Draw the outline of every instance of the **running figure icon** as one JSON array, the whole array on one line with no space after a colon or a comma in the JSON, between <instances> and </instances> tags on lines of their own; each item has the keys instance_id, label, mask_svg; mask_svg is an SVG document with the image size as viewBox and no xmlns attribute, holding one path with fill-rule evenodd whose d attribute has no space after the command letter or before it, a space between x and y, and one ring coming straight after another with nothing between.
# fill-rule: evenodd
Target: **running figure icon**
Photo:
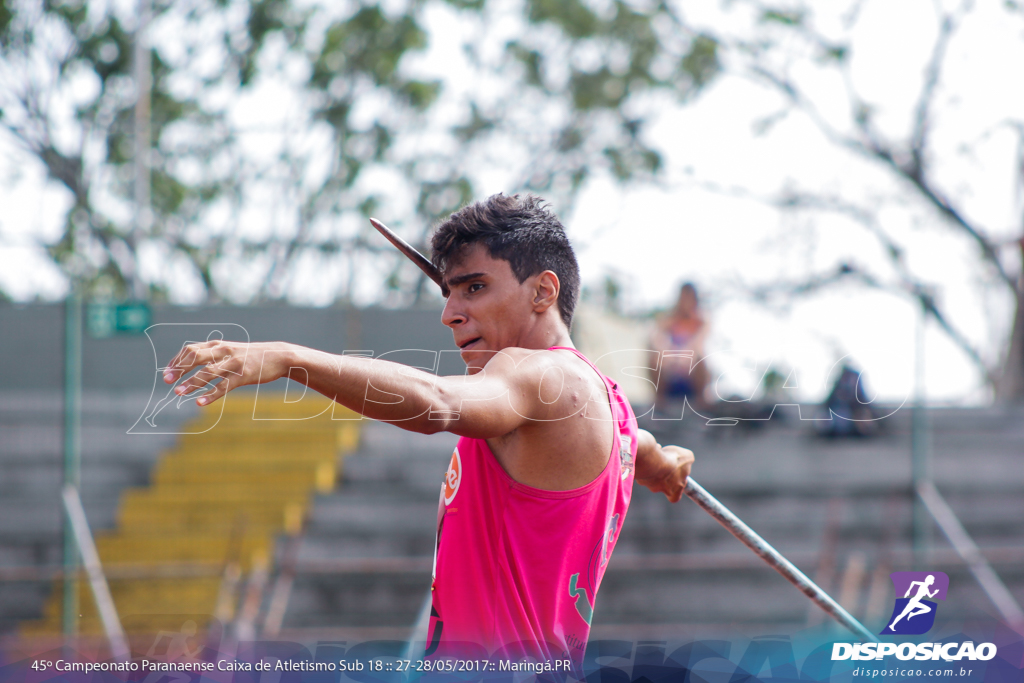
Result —
<instances>
[{"instance_id":1,"label":"running figure icon","mask_svg":"<svg viewBox=\"0 0 1024 683\"><path fill-rule=\"evenodd\" d=\"M924 581L912 581L903 598L910 598L901 613L889 625L889 630L894 630L895 626L905 615L908 621L915 616L925 614L933 610L929 605L922 603L923 598L933 598L939 591L938 587L933 591L929 592L929 588L935 583L935 577L933 574L929 574ZM912 598L911 595L917 585L917 593Z\"/></svg>"}]
</instances>

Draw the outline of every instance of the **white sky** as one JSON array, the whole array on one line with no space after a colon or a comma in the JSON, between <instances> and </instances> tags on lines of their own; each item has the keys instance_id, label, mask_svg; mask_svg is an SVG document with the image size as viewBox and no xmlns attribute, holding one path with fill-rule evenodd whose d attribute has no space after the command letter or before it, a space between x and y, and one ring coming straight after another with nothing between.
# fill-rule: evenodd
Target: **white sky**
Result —
<instances>
[{"instance_id":1,"label":"white sky","mask_svg":"<svg viewBox=\"0 0 1024 683\"><path fill-rule=\"evenodd\" d=\"M830 145L800 116L790 116L763 138L751 134L751 121L778 109L779 97L746 80L722 79L694 106L666 112L651 136L668 151L670 189L619 191L604 182L593 185L583 197L570 227L586 246L580 255L585 281L594 281L608 271L627 275L636 306L668 305L680 281L690 279L705 287L714 326L708 350L720 355L719 365L745 385L742 368L756 367L756 377L770 361L795 370L804 397L821 397L829 368L844 354L866 372L869 389L885 400L896 401L913 394L916 307L894 295L844 288L794 303L787 313L770 312L736 296L730 282L753 282L772 275L796 277L806 268L822 271L846 258L863 265L885 265L885 257L872 236L839 221L820 220L815 226L783 218L755 201L738 199L694 187L684 169L691 168L693 178L765 193L791 186L834 192L844 188L851 197L893 192L891 177L872 172L870 166ZM1024 118L1024 89L1014 87L1024 64L1024 31L996 2L979 2L951 46L933 132L940 180L950 196L995 237L1005 239L1021 235L1021 203L1014 184L1016 139L1002 121ZM878 108L879 126L894 138L907 130L936 25L931 2L866 3L852 57L855 87ZM909 263L918 275L939 285L937 294L955 322L991 359L1011 322L1010 299L1005 293L981 286L975 248L926 211L918 211L919 226L896 214L887 219L895 238L907 247ZM932 324L927 325L925 341L926 394L929 400L972 403L989 399L971 362ZM956 145L978 141L971 155L957 154ZM1011 273L1020 272L1012 247L1006 252ZM780 249L780 233L798 238Z\"/></svg>"},{"instance_id":2,"label":"white sky","mask_svg":"<svg viewBox=\"0 0 1024 683\"><path fill-rule=\"evenodd\" d=\"M584 282L596 287L611 272L625 283L628 304L636 310L670 304L681 281L692 280L699 284L714 326L708 349L738 390L751 385L769 362L791 371L804 399L820 399L830 367L844 354L866 372L869 389L886 401L900 401L913 393L916 311L908 301L892 295L846 287L793 303L786 311L766 310L739 295L739 285L827 270L844 259L885 271L886 261L874 238L842 221L784 218L757 202L713 193L694 184L695 180L742 187L762 194L794 186L867 198L898 192L887 175L827 144L800 115L783 119L766 137L753 135L752 121L779 109L779 97L750 82L731 77L718 80L693 106L666 109L648 133L666 155L668 171L663 187L623 189L601 179L588 185L567 225L578 249ZM939 175L949 195L993 234L1008 238L1021 232L1021 205L1013 183L1015 137L998 123L1009 118L1024 119L1024 89L1016 87L1024 60L1022 21L1011 19L998 1L979 2L951 46L933 134ZM905 132L936 27L932 2L908 0L900 3L867 3L859 20L852 52L854 86L877 108L878 125L894 138ZM983 287L972 246L925 212L911 209L886 212L887 225L907 249L912 269L939 284L938 295L956 321L993 359L1010 321L1009 297ZM65 288L53 265L29 246L31 235L56 236L68 198L46 183L38 166L28 163L0 136L0 229L7 243L0 245L0 284L17 299L60 297ZM975 403L989 399L971 363L931 324L926 333L926 394L931 401ZM712 3L695 3L687 19L714 28L737 18L721 15ZM824 94L831 86L814 73L799 74ZM970 155L956 150L964 142L976 143ZM276 117L263 103L248 110ZM822 98L825 115L839 97ZM481 187L481 196L508 188ZM450 49L456 41L438 42Z\"/></svg>"}]
</instances>

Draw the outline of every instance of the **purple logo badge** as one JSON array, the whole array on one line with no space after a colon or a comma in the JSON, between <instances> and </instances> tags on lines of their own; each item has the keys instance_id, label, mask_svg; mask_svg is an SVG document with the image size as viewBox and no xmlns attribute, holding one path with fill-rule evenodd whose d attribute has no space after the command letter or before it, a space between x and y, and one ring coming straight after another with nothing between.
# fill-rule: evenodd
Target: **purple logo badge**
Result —
<instances>
[{"instance_id":1,"label":"purple logo badge","mask_svg":"<svg viewBox=\"0 0 1024 683\"><path fill-rule=\"evenodd\" d=\"M886 627L880 634L921 635L931 629L934 623L937 607L935 600L945 600L949 582L948 576L944 572L930 571L928 572L893 572L890 576L894 586L896 597L894 609Z\"/></svg>"}]
</instances>

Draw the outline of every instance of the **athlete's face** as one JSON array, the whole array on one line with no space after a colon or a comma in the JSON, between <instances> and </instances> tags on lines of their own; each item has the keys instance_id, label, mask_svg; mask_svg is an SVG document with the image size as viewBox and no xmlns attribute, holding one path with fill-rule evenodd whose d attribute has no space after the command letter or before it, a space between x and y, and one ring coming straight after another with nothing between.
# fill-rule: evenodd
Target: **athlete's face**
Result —
<instances>
[{"instance_id":1,"label":"athlete's face","mask_svg":"<svg viewBox=\"0 0 1024 683\"><path fill-rule=\"evenodd\" d=\"M471 374L478 372L496 352L504 348L520 345L520 340L530 323L533 309L534 276L519 283L507 261L493 258L484 245L478 243L464 249L458 260L446 269L445 281L450 291L442 316L442 322L452 329L455 342Z\"/></svg>"}]
</instances>

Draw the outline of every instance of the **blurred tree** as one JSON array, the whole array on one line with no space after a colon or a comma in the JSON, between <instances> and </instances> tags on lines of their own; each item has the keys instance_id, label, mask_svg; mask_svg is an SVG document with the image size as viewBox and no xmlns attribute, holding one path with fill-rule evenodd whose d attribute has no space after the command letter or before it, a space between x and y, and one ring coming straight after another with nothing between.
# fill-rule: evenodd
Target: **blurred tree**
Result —
<instances>
[{"instance_id":1,"label":"blurred tree","mask_svg":"<svg viewBox=\"0 0 1024 683\"><path fill-rule=\"evenodd\" d=\"M186 260L212 294L216 291L212 270L222 239L197 239L192 231L206 209L231 191L236 178L229 172L231 132L223 112L203 101L201 95L235 81L246 53L233 46L226 9L216 2L153 7L166 24L174 24L180 42L173 56L151 51L150 125L156 144L141 164L152 192L148 220L133 219L134 140L134 112L138 91L132 75L133 18L119 16L112 5L84 1L6 0L6 25L0 27L0 123L20 147L44 167L49 179L68 191L69 200L61 236L43 247L72 283L90 295L165 296L169 282L153 271L154 260L165 259L160 268L171 268ZM219 68L201 70L199 61L220 58ZM255 44L260 38L254 34L245 39Z\"/></svg>"},{"instance_id":2,"label":"blurred tree","mask_svg":"<svg viewBox=\"0 0 1024 683\"><path fill-rule=\"evenodd\" d=\"M582 0L526 0L519 5L478 0L407 0L396 2L293 3L288 0L152 0L141 0L134 14L102 0L0 0L0 125L70 195L61 238L41 245L74 285L91 295L140 296L177 301L289 299L315 303L349 300L407 303L424 295L425 279L368 231L365 217L374 212L422 247L429 224L491 187L542 193L564 213L588 177L605 172L623 183L659 173L662 157L644 137L644 124L666 98L686 101L719 73L718 46L713 38L691 30L667 3L589 2ZM149 105L144 71L132 70L135 41L151 63Z\"/></svg>"},{"instance_id":3,"label":"blurred tree","mask_svg":"<svg viewBox=\"0 0 1024 683\"><path fill-rule=\"evenodd\" d=\"M867 190L853 181L829 185L802 185L787 177L778 191L767 195L705 182L712 189L752 197L790 214L838 218L871 234L887 259L886 267L871 266L852 255L809 277L755 287L755 294L765 302L783 301L848 282L910 296L968 357L999 400L1024 401L1024 214L1018 226L989 224L991 207L970 204L978 173L975 151L998 135L1016 138L1015 161L1006 167L1018 192L1008 192L1009 214L1020 210L1020 190L1024 188L1024 119L1019 111L987 111L967 125L954 112L963 105L965 83L947 79L952 42L975 8L969 0L923 6L914 31L935 33L929 53L920 55L923 68L905 124L892 122L905 112L900 101L881 101L857 70L859 50L886 52L891 70L910 71L904 60L917 58L903 49L879 46L880 37L861 30L859 20L870 4L861 0L828 7L815 3L794 2L781 5L754 0L729 6L747 21L732 23L743 28L714 34L730 72L774 91L782 103L776 111L754 122L754 132L767 136L786 118L797 118L806 135L818 135L831 144L839 157L867 162L880 181ZM942 303L942 277L928 272L929 248L972 254L976 277L980 282L978 308L1010 300L1016 317L1006 339L989 344L976 327L956 320ZM908 245L907 222L953 233L958 239L932 242L919 254ZM985 8L1005 12L1005 21L1022 23L1022 4L1009 1ZM1009 86L994 74L1010 65L991 63L993 72L974 72L997 92Z\"/></svg>"}]
</instances>

